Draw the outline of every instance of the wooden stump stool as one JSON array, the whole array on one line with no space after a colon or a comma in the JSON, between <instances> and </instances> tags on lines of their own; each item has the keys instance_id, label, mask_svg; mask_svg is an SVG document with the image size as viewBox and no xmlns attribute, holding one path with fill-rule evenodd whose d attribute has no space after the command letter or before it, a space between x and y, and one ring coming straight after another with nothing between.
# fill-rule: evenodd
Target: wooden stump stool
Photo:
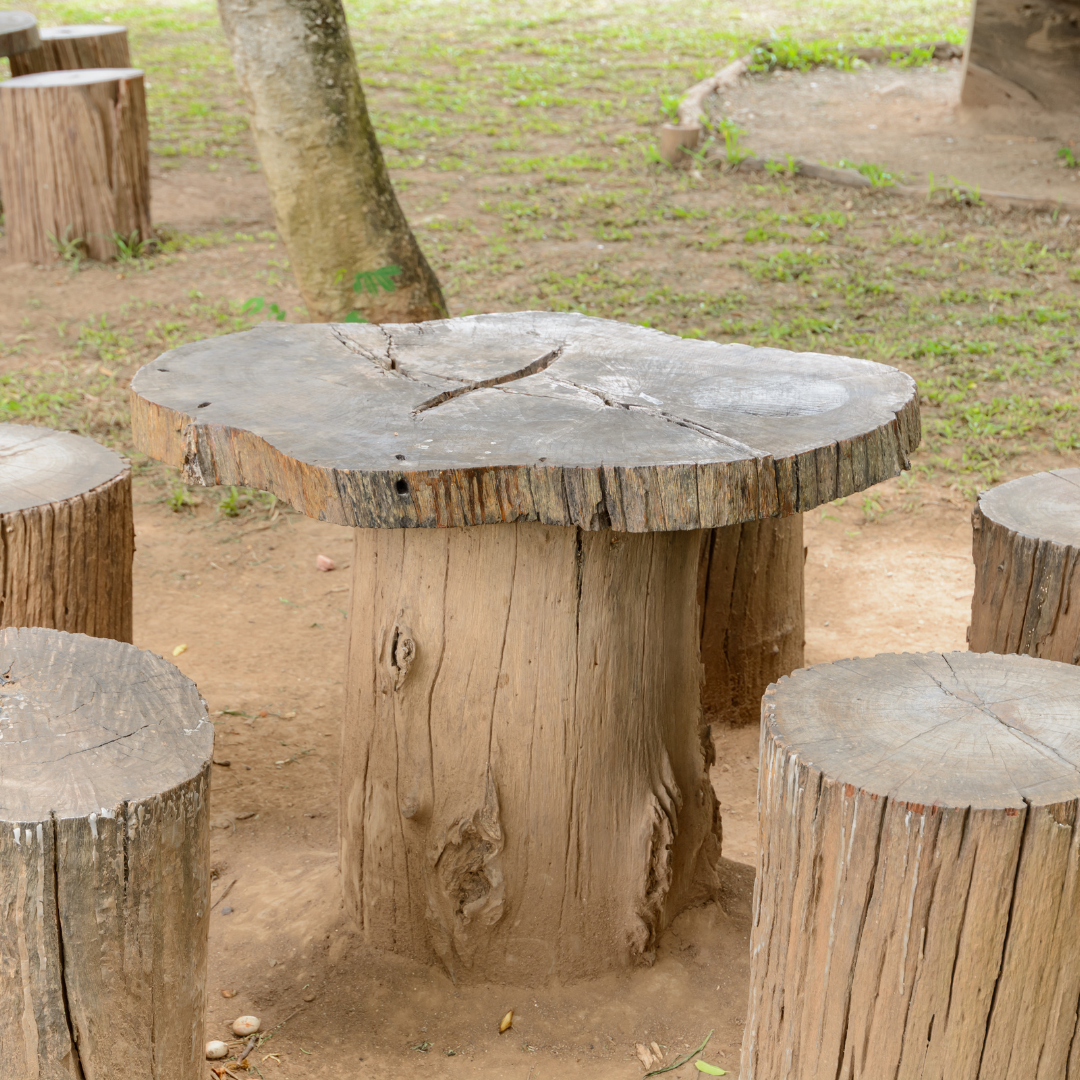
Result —
<instances>
[{"instance_id":1,"label":"wooden stump stool","mask_svg":"<svg viewBox=\"0 0 1080 1080\"><path fill-rule=\"evenodd\" d=\"M214 732L195 686L168 661L125 644L50 630L8 628L0 632L0 1072L2 1080L88 1080L136 1076L152 1080L201 1080L205 1070L203 1032L209 913L209 848L208 785Z\"/></svg>"},{"instance_id":2,"label":"wooden stump stool","mask_svg":"<svg viewBox=\"0 0 1080 1080\"><path fill-rule=\"evenodd\" d=\"M134 549L130 467L119 455L88 439L62 431L0 423L0 626L41 626L130 642L132 637L132 564Z\"/></svg>"},{"instance_id":3,"label":"wooden stump stool","mask_svg":"<svg viewBox=\"0 0 1080 1080\"><path fill-rule=\"evenodd\" d=\"M973 512L973 555L976 572L968 645L975 652L1022 653L1073 664L1080 663L1080 576L1077 565L1080 554L1080 467L1027 476L982 493Z\"/></svg>"},{"instance_id":4,"label":"wooden stump stool","mask_svg":"<svg viewBox=\"0 0 1080 1080\"><path fill-rule=\"evenodd\" d=\"M1029 657L969 653L885 655L815 667L783 679L765 694L758 798L760 848L751 944L751 986L740 1080L929 1080L1065 1080L1078 1074L1077 1006L1080 985L1080 669Z\"/></svg>"},{"instance_id":5,"label":"wooden stump stool","mask_svg":"<svg viewBox=\"0 0 1080 1080\"><path fill-rule=\"evenodd\" d=\"M40 44L39 29L35 17L29 13L14 11L0 12L0 57L5 56L12 58L37 48Z\"/></svg>"},{"instance_id":6,"label":"wooden stump stool","mask_svg":"<svg viewBox=\"0 0 1080 1080\"><path fill-rule=\"evenodd\" d=\"M133 235L145 239L150 235L150 198L147 118L142 70L101 68L92 70L54 71L14 78L0 84L0 143L6 150L0 157L0 188L3 192L10 254L13 260L45 264L57 259L65 245L78 245L79 252L99 261L116 257L118 236L128 241Z\"/></svg>"},{"instance_id":7,"label":"wooden stump stool","mask_svg":"<svg viewBox=\"0 0 1080 1080\"><path fill-rule=\"evenodd\" d=\"M133 383L133 428L137 445L203 483L243 483L272 491L308 515L356 527L341 783L341 864L346 904L371 944L442 963L457 977L528 982L586 976L651 960L659 933L683 908L714 895L719 844L716 804L707 776L711 748L701 713L701 593L714 529L791 515L899 472L919 437L915 387L907 375L865 361L681 340L647 329L571 314L527 312L406 325L271 325L171 351L143 369ZM721 567L731 543L712 559L719 607L740 616L753 589Z\"/></svg>"},{"instance_id":8,"label":"wooden stump stool","mask_svg":"<svg viewBox=\"0 0 1080 1080\"><path fill-rule=\"evenodd\" d=\"M101 24L97 25L75 25L39 28L40 46L12 56L10 60L12 75L16 77L48 71L101 68L127 68L131 67L126 27Z\"/></svg>"}]
</instances>

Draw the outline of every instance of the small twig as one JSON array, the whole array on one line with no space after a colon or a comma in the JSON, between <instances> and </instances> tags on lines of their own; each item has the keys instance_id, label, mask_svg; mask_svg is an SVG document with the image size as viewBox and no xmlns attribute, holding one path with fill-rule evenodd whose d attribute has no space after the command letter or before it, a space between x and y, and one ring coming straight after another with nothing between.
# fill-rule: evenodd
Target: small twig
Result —
<instances>
[{"instance_id":1,"label":"small twig","mask_svg":"<svg viewBox=\"0 0 1080 1080\"><path fill-rule=\"evenodd\" d=\"M645 1073L643 1078L657 1075L675 1070L686 1064L697 1055L703 1052L710 1039L714 1029L710 1029L703 1042L697 1049L689 1053L682 1058L677 1060L668 1066L654 1070Z\"/></svg>"},{"instance_id":2,"label":"small twig","mask_svg":"<svg viewBox=\"0 0 1080 1080\"><path fill-rule=\"evenodd\" d=\"M254 1050L259 1043L258 1032L250 1038L250 1039L243 1051L238 1057L238 1063L243 1063L251 1052Z\"/></svg>"},{"instance_id":3,"label":"small twig","mask_svg":"<svg viewBox=\"0 0 1080 1080\"><path fill-rule=\"evenodd\" d=\"M236 883L238 879L233 879L218 898L214 902L211 906L210 910L212 911L225 897Z\"/></svg>"}]
</instances>

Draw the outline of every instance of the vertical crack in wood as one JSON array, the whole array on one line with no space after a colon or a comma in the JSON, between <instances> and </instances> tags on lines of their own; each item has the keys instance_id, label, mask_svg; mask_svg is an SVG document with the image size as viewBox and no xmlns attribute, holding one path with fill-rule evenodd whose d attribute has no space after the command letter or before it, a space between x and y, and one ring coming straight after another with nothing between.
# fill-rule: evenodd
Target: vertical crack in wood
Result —
<instances>
[{"instance_id":1,"label":"vertical crack in wood","mask_svg":"<svg viewBox=\"0 0 1080 1080\"><path fill-rule=\"evenodd\" d=\"M56 909L57 957L59 987L64 1017L67 1027L71 1049L73 1072L73 1080L83 1080L84 1075L78 1041L78 1029L72 1017L68 988L68 976L66 967L63 922L60 907L59 833L55 812L50 812L49 823L52 834L52 892L55 899Z\"/></svg>"},{"instance_id":2,"label":"vertical crack in wood","mask_svg":"<svg viewBox=\"0 0 1080 1080\"><path fill-rule=\"evenodd\" d=\"M979 1062L974 1074L978 1077L982 1070L982 1064L997 1003L1006 954L1008 950L1015 911L1019 879L1024 860L1025 851L1033 828L1034 816L1031 800L1026 796L1021 796L1025 805L1025 819L1017 852L1016 865L1013 873L1012 888L1009 903L1009 909L998 962L990 1004L987 1011L984 1031L979 1052Z\"/></svg>"}]
</instances>

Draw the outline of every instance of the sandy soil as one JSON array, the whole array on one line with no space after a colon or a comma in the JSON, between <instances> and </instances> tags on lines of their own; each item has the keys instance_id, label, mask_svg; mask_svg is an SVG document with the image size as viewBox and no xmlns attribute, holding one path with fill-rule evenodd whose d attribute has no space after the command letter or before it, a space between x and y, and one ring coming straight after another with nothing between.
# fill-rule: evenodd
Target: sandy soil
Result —
<instances>
[{"instance_id":1,"label":"sandy soil","mask_svg":"<svg viewBox=\"0 0 1080 1080\"><path fill-rule=\"evenodd\" d=\"M1075 147L1080 136L1079 118L1022 110L979 109L958 110L962 66L959 60L933 66L906 68L874 65L852 73L819 68L808 72L781 72L765 78L744 79L725 96L723 110L748 131L742 142L761 156L781 158L786 154L834 165L843 158L857 163L874 162L904 174L908 183L925 185L931 173L939 185L951 177L980 189L1080 203L1079 170L1061 168L1056 152L1063 146Z\"/></svg>"}]
</instances>

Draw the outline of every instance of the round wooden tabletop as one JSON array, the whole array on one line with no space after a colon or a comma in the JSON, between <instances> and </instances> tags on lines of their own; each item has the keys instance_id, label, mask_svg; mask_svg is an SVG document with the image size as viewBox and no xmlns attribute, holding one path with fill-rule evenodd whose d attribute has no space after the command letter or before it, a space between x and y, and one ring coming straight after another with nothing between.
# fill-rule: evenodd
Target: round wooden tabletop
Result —
<instances>
[{"instance_id":1,"label":"round wooden tabletop","mask_svg":"<svg viewBox=\"0 0 1080 1080\"><path fill-rule=\"evenodd\" d=\"M27 425L0 424L0 514L15 512L48 503L60 502L85 493L113 479L129 467L120 455L89 439L68 432Z\"/></svg>"},{"instance_id":2,"label":"round wooden tabletop","mask_svg":"<svg viewBox=\"0 0 1080 1080\"><path fill-rule=\"evenodd\" d=\"M40 43L39 33L36 18L29 13L17 11L1 11L0 16L0 57L19 54L38 47Z\"/></svg>"},{"instance_id":3,"label":"round wooden tabletop","mask_svg":"<svg viewBox=\"0 0 1080 1080\"><path fill-rule=\"evenodd\" d=\"M868 487L904 470L920 436L917 390L912 379L898 370L861 359L684 339L641 327L574 314L522 311L405 325L267 323L243 333L210 339L173 349L142 369L132 383L133 430L139 450L184 469L189 479L207 484L244 484L270 490L310 516L352 526L384 528L458 526L523 520L634 532L706 528L797 512Z\"/></svg>"},{"instance_id":4,"label":"round wooden tabletop","mask_svg":"<svg viewBox=\"0 0 1080 1080\"><path fill-rule=\"evenodd\" d=\"M144 74L143 69L131 68L93 68L45 71L19 76L0 83L0 90L10 91L48 88L81 86L141 78Z\"/></svg>"}]
</instances>

